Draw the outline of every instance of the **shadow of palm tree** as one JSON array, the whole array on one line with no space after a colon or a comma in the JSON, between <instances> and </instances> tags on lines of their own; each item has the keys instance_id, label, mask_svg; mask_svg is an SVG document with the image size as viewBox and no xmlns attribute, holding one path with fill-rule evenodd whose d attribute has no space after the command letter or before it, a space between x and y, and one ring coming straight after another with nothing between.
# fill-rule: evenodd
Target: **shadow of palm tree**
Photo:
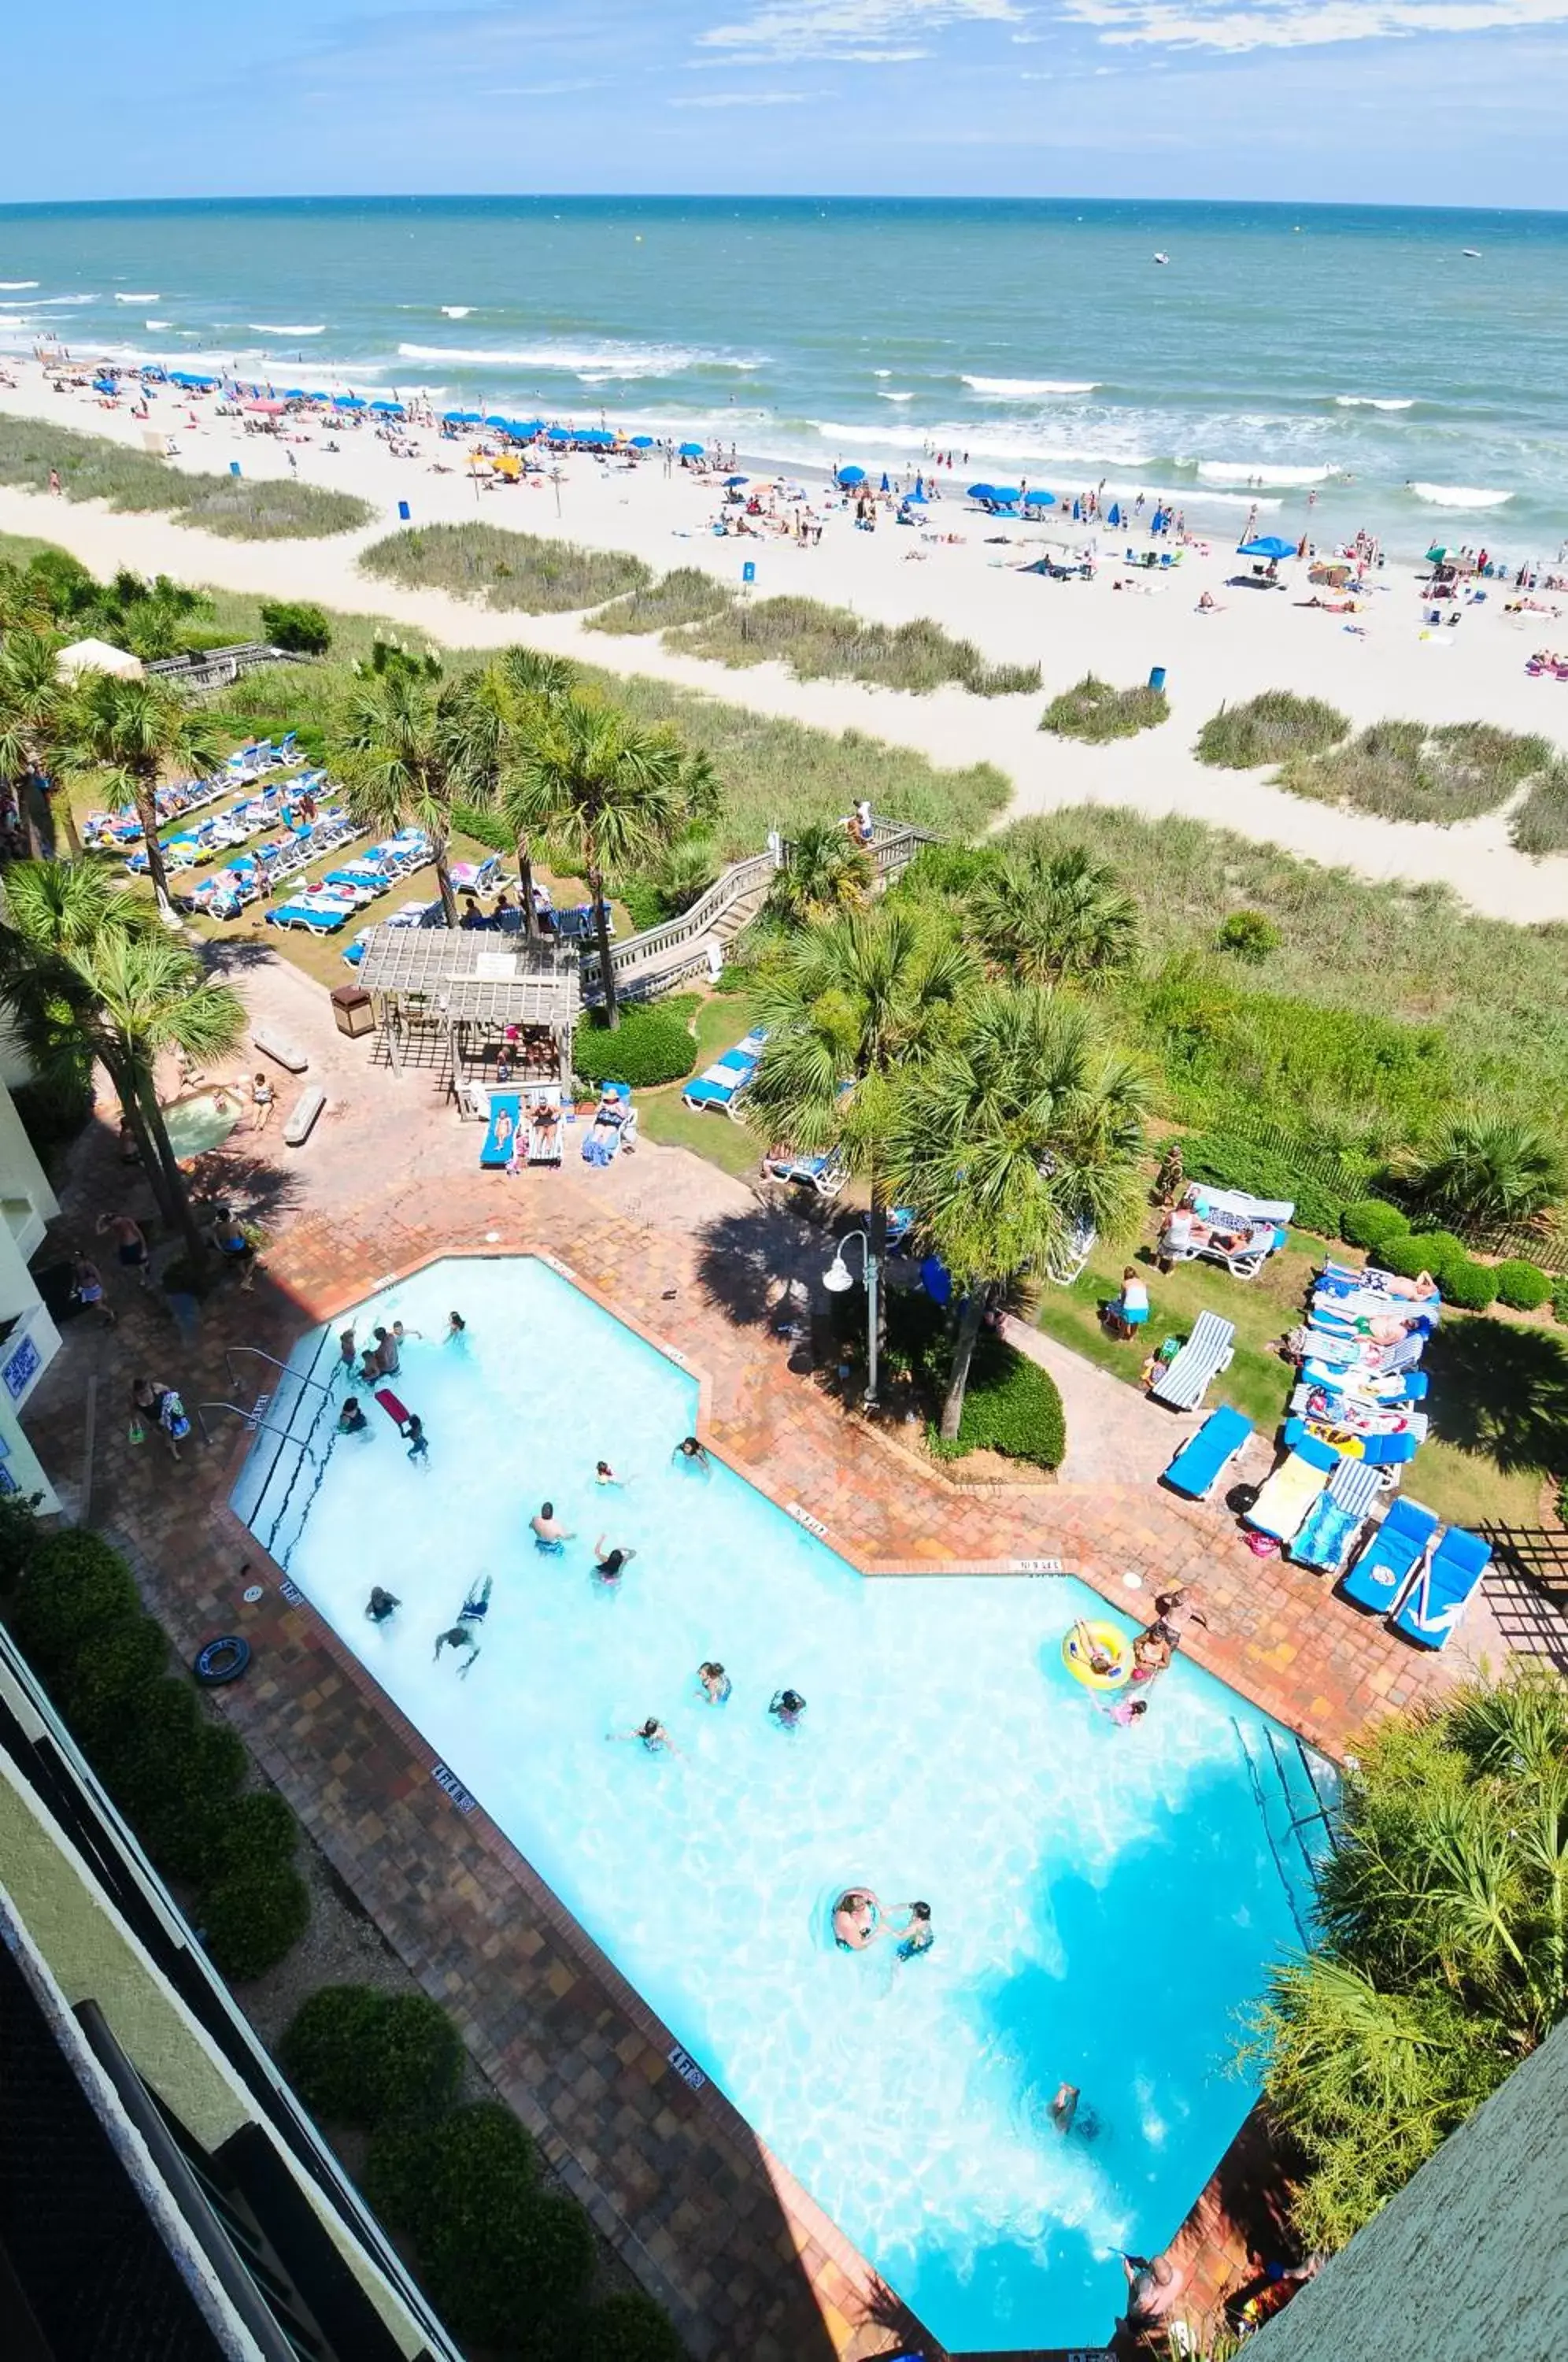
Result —
<instances>
[{"instance_id":1,"label":"shadow of palm tree","mask_svg":"<svg viewBox=\"0 0 1568 2362\"><path fill-rule=\"evenodd\" d=\"M234 936L215 939L198 939L210 973L224 981L271 964L274 958L273 946L264 939Z\"/></svg>"},{"instance_id":2,"label":"shadow of palm tree","mask_svg":"<svg viewBox=\"0 0 1568 2362\"><path fill-rule=\"evenodd\" d=\"M744 1211L722 1215L707 1224L699 1238L695 1270L704 1302L739 1328L764 1329L778 1317L788 1291L802 1310L818 1289L829 1253L822 1234L798 1218L761 1203Z\"/></svg>"},{"instance_id":3,"label":"shadow of palm tree","mask_svg":"<svg viewBox=\"0 0 1568 2362\"><path fill-rule=\"evenodd\" d=\"M1462 1450L1491 1458L1503 1472L1568 1473L1568 1349L1553 1333L1488 1319L1458 1320L1436 1331L1428 1347L1424 1363L1432 1380L1429 1400L1432 1434Z\"/></svg>"}]
</instances>

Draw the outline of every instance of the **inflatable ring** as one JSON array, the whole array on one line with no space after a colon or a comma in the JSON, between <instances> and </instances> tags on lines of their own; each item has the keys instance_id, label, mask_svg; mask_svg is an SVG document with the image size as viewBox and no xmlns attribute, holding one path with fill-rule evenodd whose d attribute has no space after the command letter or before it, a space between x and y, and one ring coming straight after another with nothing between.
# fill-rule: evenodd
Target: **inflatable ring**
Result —
<instances>
[{"instance_id":1,"label":"inflatable ring","mask_svg":"<svg viewBox=\"0 0 1568 2362\"><path fill-rule=\"evenodd\" d=\"M1130 1677L1133 1662L1131 1646L1120 1630L1105 1622L1089 1622L1086 1628L1097 1650L1110 1660L1111 1670L1104 1674L1096 1671L1080 1646L1077 1626L1068 1631L1062 1643L1063 1663L1075 1679L1094 1691L1109 1691L1121 1687Z\"/></svg>"},{"instance_id":2,"label":"inflatable ring","mask_svg":"<svg viewBox=\"0 0 1568 2362\"><path fill-rule=\"evenodd\" d=\"M238 1679L248 1668L251 1653L248 1642L239 1636L229 1635L214 1638L204 1645L194 1661L193 1671L197 1681L204 1686L221 1686Z\"/></svg>"}]
</instances>

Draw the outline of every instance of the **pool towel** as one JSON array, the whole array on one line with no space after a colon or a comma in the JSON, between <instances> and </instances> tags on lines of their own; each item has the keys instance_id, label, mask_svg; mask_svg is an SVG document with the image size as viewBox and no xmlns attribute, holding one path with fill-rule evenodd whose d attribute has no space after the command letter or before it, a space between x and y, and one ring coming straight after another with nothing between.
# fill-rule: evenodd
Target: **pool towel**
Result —
<instances>
[{"instance_id":1,"label":"pool towel","mask_svg":"<svg viewBox=\"0 0 1568 2362\"><path fill-rule=\"evenodd\" d=\"M387 1414L400 1429L407 1424L409 1414L401 1401L390 1388L376 1389L375 1399Z\"/></svg>"}]
</instances>

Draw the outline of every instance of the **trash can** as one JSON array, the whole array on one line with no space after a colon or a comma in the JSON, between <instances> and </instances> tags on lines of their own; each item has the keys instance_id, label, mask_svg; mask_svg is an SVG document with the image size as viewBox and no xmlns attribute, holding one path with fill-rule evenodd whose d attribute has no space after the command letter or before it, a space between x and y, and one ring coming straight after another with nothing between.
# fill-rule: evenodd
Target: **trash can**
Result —
<instances>
[{"instance_id":1,"label":"trash can","mask_svg":"<svg viewBox=\"0 0 1568 2362\"><path fill-rule=\"evenodd\" d=\"M336 988L330 995L337 1029L345 1035L356 1037L374 1032L376 1023L372 996L360 986L350 984Z\"/></svg>"},{"instance_id":2,"label":"trash can","mask_svg":"<svg viewBox=\"0 0 1568 2362\"><path fill-rule=\"evenodd\" d=\"M1148 682L1149 689L1156 692L1163 692L1165 687L1166 678L1166 669L1163 665L1152 668Z\"/></svg>"}]
</instances>

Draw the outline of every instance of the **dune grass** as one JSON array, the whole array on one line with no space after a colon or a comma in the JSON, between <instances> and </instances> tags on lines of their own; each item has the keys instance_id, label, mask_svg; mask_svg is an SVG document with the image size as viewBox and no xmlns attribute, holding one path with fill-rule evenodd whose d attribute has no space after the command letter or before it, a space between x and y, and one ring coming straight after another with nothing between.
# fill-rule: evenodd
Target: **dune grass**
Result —
<instances>
[{"instance_id":1,"label":"dune grass","mask_svg":"<svg viewBox=\"0 0 1568 2362\"><path fill-rule=\"evenodd\" d=\"M679 627L715 615L732 604L734 593L709 573L698 568L681 568L670 571L655 583L609 605L587 619L586 628L610 635L645 635Z\"/></svg>"},{"instance_id":2,"label":"dune grass","mask_svg":"<svg viewBox=\"0 0 1568 2362\"><path fill-rule=\"evenodd\" d=\"M769 661L782 661L801 679L827 678L850 679L920 695L954 683L985 697L1038 690L1041 678L1038 667L988 665L972 643L954 639L928 618L896 626L865 620L850 611L802 597L784 596L756 602L734 602L682 634L677 644L682 652L717 660L734 669Z\"/></svg>"},{"instance_id":3,"label":"dune grass","mask_svg":"<svg viewBox=\"0 0 1568 2362\"><path fill-rule=\"evenodd\" d=\"M1119 690L1090 673L1052 701L1039 723L1042 731L1088 743L1106 743L1159 726L1168 718L1169 707L1165 690L1145 685Z\"/></svg>"},{"instance_id":4,"label":"dune grass","mask_svg":"<svg viewBox=\"0 0 1568 2362\"><path fill-rule=\"evenodd\" d=\"M628 553L601 551L477 522L404 530L374 544L360 554L359 567L373 577L409 589L437 589L458 597L480 601L493 609L539 614L589 608L647 586L653 578L645 563Z\"/></svg>"},{"instance_id":5,"label":"dune grass","mask_svg":"<svg viewBox=\"0 0 1568 2362\"><path fill-rule=\"evenodd\" d=\"M1522 802L1510 819L1510 839L1516 849L1535 857L1568 850L1568 764L1560 759L1552 762L1534 778Z\"/></svg>"},{"instance_id":6,"label":"dune grass","mask_svg":"<svg viewBox=\"0 0 1568 2362\"><path fill-rule=\"evenodd\" d=\"M1211 767L1247 769L1322 753L1349 734L1350 719L1325 701L1272 690L1236 706L1223 705L1202 727L1194 750L1199 761Z\"/></svg>"},{"instance_id":7,"label":"dune grass","mask_svg":"<svg viewBox=\"0 0 1568 2362\"><path fill-rule=\"evenodd\" d=\"M369 523L373 513L366 503L350 495L306 484L296 479L265 480L182 472L151 453L43 422L0 416L0 484L45 492L51 467L58 469L64 496L72 501L104 500L114 509L139 513L168 512L175 521L227 537L247 539L317 538L349 531Z\"/></svg>"},{"instance_id":8,"label":"dune grass","mask_svg":"<svg viewBox=\"0 0 1568 2362\"><path fill-rule=\"evenodd\" d=\"M1554 751L1547 740L1474 723L1430 727L1420 722L1386 721L1371 726L1348 742L1314 756L1293 757L1280 770L1279 784L1297 795L1353 808L1386 819L1423 821L1445 826L1495 811L1525 781L1553 766Z\"/></svg>"}]
</instances>

